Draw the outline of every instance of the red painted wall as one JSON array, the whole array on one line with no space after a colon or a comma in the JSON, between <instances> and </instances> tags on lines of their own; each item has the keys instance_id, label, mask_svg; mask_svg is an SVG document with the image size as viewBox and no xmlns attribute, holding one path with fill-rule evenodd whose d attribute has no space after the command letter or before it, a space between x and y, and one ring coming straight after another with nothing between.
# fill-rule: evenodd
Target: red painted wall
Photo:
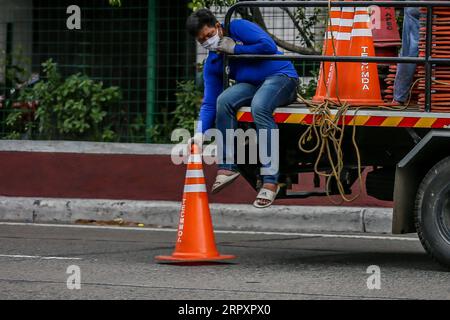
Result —
<instances>
[{"instance_id":1,"label":"red painted wall","mask_svg":"<svg viewBox=\"0 0 450 320\"><path fill-rule=\"evenodd\" d=\"M125 200L154 200L181 201L185 171L185 167L173 165L169 156L141 155L106 155L84 154L9 152L0 152L0 196L29 197L75 198ZM218 195L210 197L210 201L216 203L253 203L256 194L241 177L235 184ZM335 205L326 198L312 198L301 200L279 200L276 204L285 205ZM345 206L374 206L389 207L393 205L389 202L382 202L364 195L351 204L344 203ZM209 189L213 182L216 170L215 166L207 166L205 170ZM307 190L312 189L312 183L307 183L296 187L296 189ZM340 197L333 197L334 201L340 201Z\"/></svg>"}]
</instances>

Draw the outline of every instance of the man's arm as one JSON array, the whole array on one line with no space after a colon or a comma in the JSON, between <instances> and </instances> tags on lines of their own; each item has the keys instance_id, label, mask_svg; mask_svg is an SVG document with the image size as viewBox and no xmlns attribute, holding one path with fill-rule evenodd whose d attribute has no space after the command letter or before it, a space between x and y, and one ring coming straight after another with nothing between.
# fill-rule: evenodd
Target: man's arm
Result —
<instances>
[{"instance_id":1,"label":"man's arm","mask_svg":"<svg viewBox=\"0 0 450 320\"><path fill-rule=\"evenodd\" d=\"M215 121L216 115L216 111L217 99L223 90L223 80L221 76L212 72L209 72L205 65L204 76L204 82L205 86L204 93L204 97L202 105L200 111L199 123L197 128L197 132L205 133L209 129L213 128Z\"/></svg>"},{"instance_id":2,"label":"man's arm","mask_svg":"<svg viewBox=\"0 0 450 320\"><path fill-rule=\"evenodd\" d=\"M273 39L262 28L255 24L246 20L242 20L238 19L231 22L231 34L236 36L245 44L241 45L236 45L234 50L235 54L276 54L278 49Z\"/></svg>"}]
</instances>

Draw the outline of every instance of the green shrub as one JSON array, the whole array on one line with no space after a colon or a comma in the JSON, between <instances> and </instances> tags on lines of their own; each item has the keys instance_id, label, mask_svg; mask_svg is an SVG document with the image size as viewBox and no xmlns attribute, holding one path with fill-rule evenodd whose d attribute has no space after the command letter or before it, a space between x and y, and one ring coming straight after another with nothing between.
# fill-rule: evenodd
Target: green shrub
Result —
<instances>
[{"instance_id":1,"label":"green shrub","mask_svg":"<svg viewBox=\"0 0 450 320\"><path fill-rule=\"evenodd\" d=\"M85 75L78 73L63 79L57 68L57 64L50 59L43 64L44 79L36 84L31 88L22 89L17 100L29 105L33 102L37 102L37 109L33 113L32 108L14 109L8 115L6 123L11 132L7 138L16 138L52 140L57 139L71 140L110 141L116 139L111 124L106 123L107 108L121 99L121 93L118 87L104 88L103 82L96 82Z\"/></svg>"},{"instance_id":2,"label":"green shrub","mask_svg":"<svg viewBox=\"0 0 450 320\"><path fill-rule=\"evenodd\" d=\"M196 84L194 80L190 80L188 81L182 81L178 82L178 91L176 94L177 106L174 115L176 128L180 128L189 130L192 134L195 128L194 127L195 123L198 119L199 112L200 108L202 102L203 92Z\"/></svg>"},{"instance_id":3,"label":"green shrub","mask_svg":"<svg viewBox=\"0 0 450 320\"><path fill-rule=\"evenodd\" d=\"M307 84L306 81L301 81L301 82L298 88L298 91L304 99L312 99L315 95L318 83L317 74L316 72L312 72L314 77L313 77Z\"/></svg>"}]
</instances>

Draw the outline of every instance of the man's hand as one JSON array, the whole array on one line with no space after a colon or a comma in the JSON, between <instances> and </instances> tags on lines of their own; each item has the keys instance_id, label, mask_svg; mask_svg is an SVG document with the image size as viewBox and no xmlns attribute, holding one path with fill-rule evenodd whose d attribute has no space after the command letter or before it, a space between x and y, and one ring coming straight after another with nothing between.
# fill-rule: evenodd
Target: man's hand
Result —
<instances>
[{"instance_id":1,"label":"man's hand","mask_svg":"<svg viewBox=\"0 0 450 320\"><path fill-rule=\"evenodd\" d=\"M228 37L223 37L220 41L218 46L216 50L219 52L230 54L234 54L236 43L232 38Z\"/></svg>"}]
</instances>

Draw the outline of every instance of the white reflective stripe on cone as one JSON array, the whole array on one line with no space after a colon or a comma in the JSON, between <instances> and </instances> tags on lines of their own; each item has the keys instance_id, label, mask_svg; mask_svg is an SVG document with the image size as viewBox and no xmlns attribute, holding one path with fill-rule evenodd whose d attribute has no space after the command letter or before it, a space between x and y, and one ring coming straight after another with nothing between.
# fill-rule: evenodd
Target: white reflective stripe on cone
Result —
<instances>
[{"instance_id":1,"label":"white reflective stripe on cone","mask_svg":"<svg viewBox=\"0 0 450 320\"><path fill-rule=\"evenodd\" d=\"M354 22L362 22L360 23L368 22L366 23L370 22L370 20L369 15L365 14L363 15L356 15L354 19Z\"/></svg>"},{"instance_id":2,"label":"white reflective stripe on cone","mask_svg":"<svg viewBox=\"0 0 450 320\"><path fill-rule=\"evenodd\" d=\"M338 25L345 27L349 27L353 26L353 24L354 20L352 19L340 19L340 24Z\"/></svg>"},{"instance_id":3,"label":"white reflective stripe on cone","mask_svg":"<svg viewBox=\"0 0 450 320\"><path fill-rule=\"evenodd\" d=\"M330 39L332 38L336 39L338 37L339 33L340 32L334 31L336 32L331 33L333 32L328 32L327 36L329 40Z\"/></svg>"},{"instance_id":4,"label":"white reflective stripe on cone","mask_svg":"<svg viewBox=\"0 0 450 320\"><path fill-rule=\"evenodd\" d=\"M194 185L185 185L184 192L185 193L205 193L207 192L206 187L204 184L198 184Z\"/></svg>"},{"instance_id":5,"label":"white reflective stripe on cone","mask_svg":"<svg viewBox=\"0 0 450 320\"><path fill-rule=\"evenodd\" d=\"M341 12L341 8L339 7L332 7L331 10L331 12Z\"/></svg>"},{"instance_id":6,"label":"white reflective stripe on cone","mask_svg":"<svg viewBox=\"0 0 450 320\"><path fill-rule=\"evenodd\" d=\"M351 40L351 35L352 37L351 33L339 33L337 37L337 40Z\"/></svg>"},{"instance_id":7,"label":"white reflective stripe on cone","mask_svg":"<svg viewBox=\"0 0 450 320\"><path fill-rule=\"evenodd\" d=\"M369 13L369 9L367 8L357 8L355 11L356 14L367 14Z\"/></svg>"},{"instance_id":8,"label":"white reflective stripe on cone","mask_svg":"<svg viewBox=\"0 0 450 320\"><path fill-rule=\"evenodd\" d=\"M188 178L203 178L204 176L203 170L188 170L186 176Z\"/></svg>"},{"instance_id":9,"label":"white reflective stripe on cone","mask_svg":"<svg viewBox=\"0 0 450 320\"><path fill-rule=\"evenodd\" d=\"M189 163L194 164L200 164L202 163L202 159L201 155L197 155L198 154L194 155L190 155L189 158Z\"/></svg>"},{"instance_id":10,"label":"white reflective stripe on cone","mask_svg":"<svg viewBox=\"0 0 450 320\"><path fill-rule=\"evenodd\" d=\"M338 18L332 18L331 21L331 25L335 26L339 26L340 24L340 20L342 19Z\"/></svg>"},{"instance_id":11,"label":"white reflective stripe on cone","mask_svg":"<svg viewBox=\"0 0 450 320\"><path fill-rule=\"evenodd\" d=\"M372 37L372 33L370 29L353 29L352 34L352 36L359 37Z\"/></svg>"},{"instance_id":12,"label":"white reflective stripe on cone","mask_svg":"<svg viewBox=\"0 0 450 320\"><path fill-rule=\"evenodd\" d=\"M354 7L344 7L342 10L342 12L347 12L348 14L348 12L352 13L356 10L355 9Z\"/></svg>"}]
</instances>

